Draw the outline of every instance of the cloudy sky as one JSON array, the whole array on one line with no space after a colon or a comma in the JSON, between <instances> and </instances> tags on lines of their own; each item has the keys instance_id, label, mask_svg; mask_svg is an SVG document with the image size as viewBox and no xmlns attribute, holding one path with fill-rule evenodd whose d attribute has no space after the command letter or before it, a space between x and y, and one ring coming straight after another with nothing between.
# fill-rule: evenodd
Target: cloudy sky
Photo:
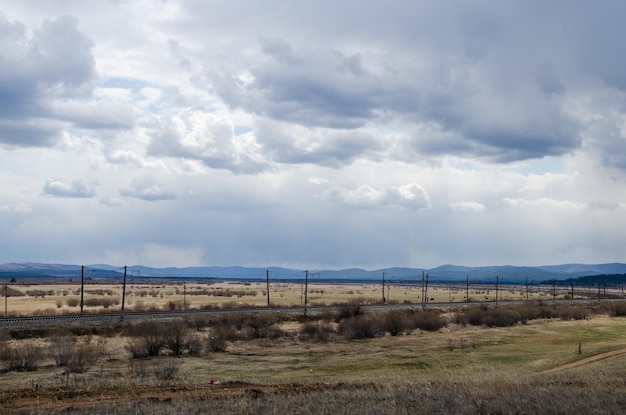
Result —
<instances>
[{"instance_id":1,"label":"cloudy sky","mask_svg":"<svg viewBox=\"0 0 626 415\"><path fill-rule=\"evenodd\" d=\"M0 1L0 263L21 261L91 264L170 266L232 265L319 268L462 265L535 265L569 263L626 262L626 8L624 1L343 0L235 1L216 0Z\"/></svg>"}]
</instances>

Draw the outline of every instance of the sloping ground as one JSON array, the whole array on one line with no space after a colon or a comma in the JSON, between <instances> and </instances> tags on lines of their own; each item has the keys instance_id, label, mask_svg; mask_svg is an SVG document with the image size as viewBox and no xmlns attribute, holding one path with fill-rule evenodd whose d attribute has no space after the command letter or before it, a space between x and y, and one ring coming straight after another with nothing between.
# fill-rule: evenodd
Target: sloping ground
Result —
<instances>
[{"instance_id":1,"label":"sloping ground","mask_svg":"<svg viewBox=\"0 0 626 415\"><path fill-rule=\"evenodd\" d=\"M477 381L471 385L452 381L436 381L424 383L378 384L297 384L265 385L238 383L211 386L205 385L144 387L118 394L114 391L93 393L42 391L31 394L26 393L3 407L5 413L66 414L84 415L143 414L161 415L172 414L286 414L295 413L304 415L323 414L451 414L550 414L573 413L621 414L626 404L626 387L623 381L603 379L599 381L586 376L575 379L560 379L550 376L548 380L521 381L507 380Z\"/></svg>"},{"instance_id":2,"label":"sloping ground","mask_svg":"<svg viewBox=\"0 0 626 415\"><path fill-rule=\"evenodd\" d=\"M624 348L599 354L578 360L574 362L569 363L541 372L542 374L546 374L553 373L586 365L602 360L607 359L626 353L626 348Z\"/></svg>"}]
</instances>

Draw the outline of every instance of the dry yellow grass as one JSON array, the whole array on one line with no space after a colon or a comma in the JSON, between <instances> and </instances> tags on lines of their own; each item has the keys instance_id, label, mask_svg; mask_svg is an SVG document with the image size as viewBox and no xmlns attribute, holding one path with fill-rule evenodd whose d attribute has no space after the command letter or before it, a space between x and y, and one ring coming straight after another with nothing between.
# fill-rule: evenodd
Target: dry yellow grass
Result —
<instances>
[{"instance_id":1,"label":"dry yellow grass","mask_svg":"<svg viewBox=\"0 0 626 415\"><path fill-rule=\"evenodd\" d=\"M126 284L125 310L182 309L197 309L214 307L267 306L267 292L265 282L175 283L136 283ZM67 284L31 285L11 284L10 288L26 295L20 296L9 295L6 304L6 311L9 316L23 316L35 314L79 313L80 284ZM358 301L364 303L375 303L382 302L381 284L344 284L310 283L307 292L308 305L329 305ZM84 290L84 312L120 311L122 304L122 284L86 284ZM270 303L276 306L301 306L304 301L304 285L299 282L280 282L270 284ZM385 292L386 301L397 303L422 303L421 285L411 285L387 284ZM465 285L449 286L433 285L428 288L428 302L463 302L467 299ZM473 302L495 302L496 290L491 286L473 286L468 293ZM502 286L498 291L498 300L522 300L526 298L525 287ZM530 293L529 299L552 299L549 287ZM89 304L94 299L101 302L109 302L106 306ZM0 304L1 311L5 304Z\"/></svg>"}]
</instances>

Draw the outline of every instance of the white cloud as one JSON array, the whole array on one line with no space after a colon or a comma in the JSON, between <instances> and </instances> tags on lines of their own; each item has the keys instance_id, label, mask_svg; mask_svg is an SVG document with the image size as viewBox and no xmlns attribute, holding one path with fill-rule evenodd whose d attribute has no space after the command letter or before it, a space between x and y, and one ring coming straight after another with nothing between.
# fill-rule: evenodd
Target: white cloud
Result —
<instances>
[{"instance_id":1,"label":"white cloud","mask_svg":"<svg viewBox=\"0 0 626 415\"><path fill-rule=\"evenodd\" d=\"M395 187L391 187L380 189L376 189L368 185L364 185L360 186L355 189L349 189L334 187L327 192L329 196L342 202L349 205L361 208L370 208L381 207L386 208L425 209L430 207L430 201L427 193L419 184L411 183Z\"/></svg>"},{"instance_id":2,"label":"white cloud","mask_svg":"<svg viewBox=\"0 0 626 415\"><path fill-rule=\"evenodd\" d=\"M455 211L461 211L461 212L465 211L482 212L486 210L485 205L481 203L473 201L460 201L458 202L453 202L449 203L450 208Z\"/></svg>"},{"instance_id":3,"label":"white cloud","mask_svg":"<svg viewBox=\"0 0 626 415\"><path fill-rule=\"evenodd\" d=\"M504 198L503 202L508 205L514 207L527 207L544 208L562 210L581 210L586 208L586 204L578 202L574 202L565 200L556 200L545 197L532 200L527 200L516 198Z\"/></svg>"},{"instance_id":4,"label":"white cloud","mask_svg":"<svg viewBox=\"0 0 626 415\"><path fill-rule=\"evenodd\" d=\"M50 196L68 198L92 198L96 195L94 186L82 180L76 180L69 184L67 184L60 180L55 178L47 180L43 187L44 194Z\"/></svg>"},{"instance_id":5,"label":"white cloud","mask_svg":"<svg viewBox=\"0 0 626 415\"><path fill-rule=\"evenodd\" d=\"M18 204L8 205L0 205L0 211L22 214L30 214L32 211L32 206L26 203L16 203Z\"/></svg>"},{"instance_id":6,"label":"white cloud","mask_svg":"<svg viewBox=\"0 0 626 415\"><path fill-rule=\"evenodd\" d=\"M175 193L164 188L159 183L154 183L149 179L144 180L135 180L127 187L119 190L119 194L122 196L134 198L152 202L175 199L177 197Z\"/></svg>"},{"instance_id":7,"label":"white cloud","mask_svg":"<svg viewBox=\"0 0 626 415\"><path fill-rule=\"evenodd\" d=\"M532 0L521 2L418 2L409 0L320 2L180 1L101 2L24 0L2 4L0 15L0 208L0 248L7 260L102 261L188 264L299 264L303 266L435 266L444 263L472 264L621 261L626 237L621 230L626 179L626 57L618 52L626 34L626 2L593 3L577 0L562 4ZM120 243L118 229L127 229L129 237ZM74 244L96 234L88 243Z\"/></svg>"}]
</instances>

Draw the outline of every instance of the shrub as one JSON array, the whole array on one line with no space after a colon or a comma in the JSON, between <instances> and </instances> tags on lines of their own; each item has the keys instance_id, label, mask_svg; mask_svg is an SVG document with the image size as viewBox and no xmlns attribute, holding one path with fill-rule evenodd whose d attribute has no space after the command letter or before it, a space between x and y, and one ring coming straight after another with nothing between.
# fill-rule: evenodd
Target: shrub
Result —
<instances>
[{"instance_id":1,"label":"shrub","mask_svg":"<svg viewBox=\"0 0 626 415\"><path fill-rule=\"evenodd\" d=\"M480 308L472 307L465 310L463 314L464 314L464 320L469 324L474 326L478 326L483 324L483 319L486 312Z\"/></svg>"},{"instance_id":2,"label":"shrub","mask_svg":"<svg viewBox=\"0 0 626 415\"><path fill-rule=\"evenodd\" d=\"M483 324L489 327L505 327L514 325L521 321L521 314L511 309L505 308L495 308L486 312L486 313L483 319Z\"/></svg>"},{"instance_id":3,"label":"shrub","mask_svg":"<svg viewBox=\"0 0 626 415\"><path fill-rule=\"evenodd\" d=\"M345 304L338 310L335 318L335 322L339 322L344 319L358 316L363 314L360 303L355 301Z\"/></svg>"},{"instance_id":4,"label":"shrub","mask_svg":"<svg viewBox=\"0 0 626 415\"><path fill-rule=\"evenodd\" d=\"M392 336L396 336L407 330L411 328L410 323L405 313L398 311L392 311L385 314L384 319L384 327L385 331L389 332Z\"/></svg>"},{"instance_id":5,"label":"shrub","mask_svg":"<svg viewBox=\"0 0 626 415\"><path fill-rule=\"evenodd\" d=\"M416 314L413 318L413 327L426 331L430 331L432 332L440 330L442 327L446 326L446 322L437 312L429 311L423 311Z\"/></svg>"},{"instance_id":6,"label":"shrub","mask_svg":"<svg viewBox=\"0 0 626 415\"><path fill-rule=\"evenodd\" d=\"M463 324L468 324L477 326L481 325L485 325L489 327L504 327L513 325L523 320L522 314L512 308L507 307L491 308L487 306L482 306L480 307L474 307L466 309L461 317L456 319ZM525 313L526 317L527 317L531 314Z\"/></svg>"},{"instance_id":7,"label":"shrub","mask_svg":"<svg viewBox=\"0 0 626 415\"><path fill-rule=\"evenodd\" d=\"M76 337L72 336L64 336L56 335L51 338L49 348L49 355L54 361L56 366L61 367L66 366L73 349L74 345L76 341Z\"/></svg>"},{"instance_id":8,"label":"shrub","mask_svg":"<svg viewBox=\"0 0 626 415\"><path fill-rule=\"evenodd\" d=\"M28 290L26 291L26 295L33 297L40 297L45 298L46 295L53 295L53 293L49 293L49 291L38 289L34 289L36 290Z\"/></svg>"},{"instance_id":9,"label":"shrub","mask_svg":"<svg viewBox=\"0 0 626 415\"><path fill-rule=\"evenodd\" d=\"M183 355L184 351L189 350L194 336L191 335L189 327L183 320L174 320L162 324L160 329L162 334L163 346L169 350L174 356L178 356Z\"/></svg>"},{"instance_id":10,"label":"shrub","mask_svg":"<svg viewBox=\"0 0 626 415\"><path fill-rule=\"evenodd\" d=\"M559 310L559 317L563 320L582 320L587 318L587 310L581 307L567 307Z\"/></svg>"},{"instance_id":11,"label":"shrub","mask_svg":"<svg viewBox=\"0 0 626 415\"><path fill-rule=\"evenodd\" d=\"M23 343L18 346L13 346L4 342L0 346L0 361L2 361L6 370L9 371L35 371L43 360L45 355L42 347L30 342Z\"/></svg>"},{"instance_id":12,"label":"shrub","mask_svg":"<svg viewBox=\"0 0 626 415\"><path fill-rule=\"evenodd\" d=\"M383 333L383 322L375 316L365 315L359 315L359 316L347 318L342 320L339 325L338 332L348 340L369 338L373 338Z\"/></svg>"},{"instance_id":13,"label":"shrub","mask_svg":"<svg viewBox=\"0 0 626 415\"><path fill-rule=\"evenodd\" d=\"M65 364L66 372L67 374L72 373L84 373L101 359L106 353L105 345L104 342L94 342L90 339L82 342L75 342L72 347L68 358Z\"/></svg>"},{"instance_id":14,"label":"shrub","mask_svg":"<svg viewBox=\"0 0 626 415\"><path fill-rule=\"evenodd\" d=\"M334 329L331 325L327 323L314 322L310 322L303 325L300 330L300 339L307 340L316 343L326 343L330 340L330 336L334 333Z\"/></svg>"},{"instance_id":15,"label":"shrub","mask_svg":"<svg viewBox=\"0 0 626 415\"><path fill-rule=\"evenodd\" d=\"M6 288L6 293L7 297L18 297L25 296L27 295L23 292L7 285ZM3 298L5 295L5 287L1 287L0 290L0 294Z\"/></svg>"},{"instance_id":16,"label":"shrub","mask_svg":"<svg viewBox=\"0 0 626 415\"><path fill-rule=\"evenodd\" d=\"M79 305L80 304L80 300L77 298L69 298L66 301L66 305L67 303L68 307L75 307Z\"/></svg>"},{"instance_id":17,"label":"shrub","mask_svg":"<svg viewBox=\"0 0 626 415\"><path fill-rule=\"evenodd\" d=\"M209 351L214 352L225 352L227 348L227 340L229 337L229 331L232 331L232 329L224 326L217 326L212 329L212 331L207 341L207 347Z\"/></svg>"},{"instance_id":18,"label":"shrub","mask_svg":"<svg viewBox=\"0 0 626 415\"><path fill-rule=\"evenodd\" d=\"M162 323L159 323L155 321L146 321L138 324L132 327L129 334L132 337L128 340L127 349L133 358L144 358L159 355L164 347L164 336Z\"/></svg>"},{"instance_id":19,"label":"shrub","mask_svg":"<svg viewBox=\"0 0 626 415\"><path fill-rule=\"evenodd\" d=\"M623 302L617 302L612 304L610 309L610 313L612 316L616 316L618 317L622 316L626 316L626 302L621 301Z\"/></svg>"}]
</instances>

